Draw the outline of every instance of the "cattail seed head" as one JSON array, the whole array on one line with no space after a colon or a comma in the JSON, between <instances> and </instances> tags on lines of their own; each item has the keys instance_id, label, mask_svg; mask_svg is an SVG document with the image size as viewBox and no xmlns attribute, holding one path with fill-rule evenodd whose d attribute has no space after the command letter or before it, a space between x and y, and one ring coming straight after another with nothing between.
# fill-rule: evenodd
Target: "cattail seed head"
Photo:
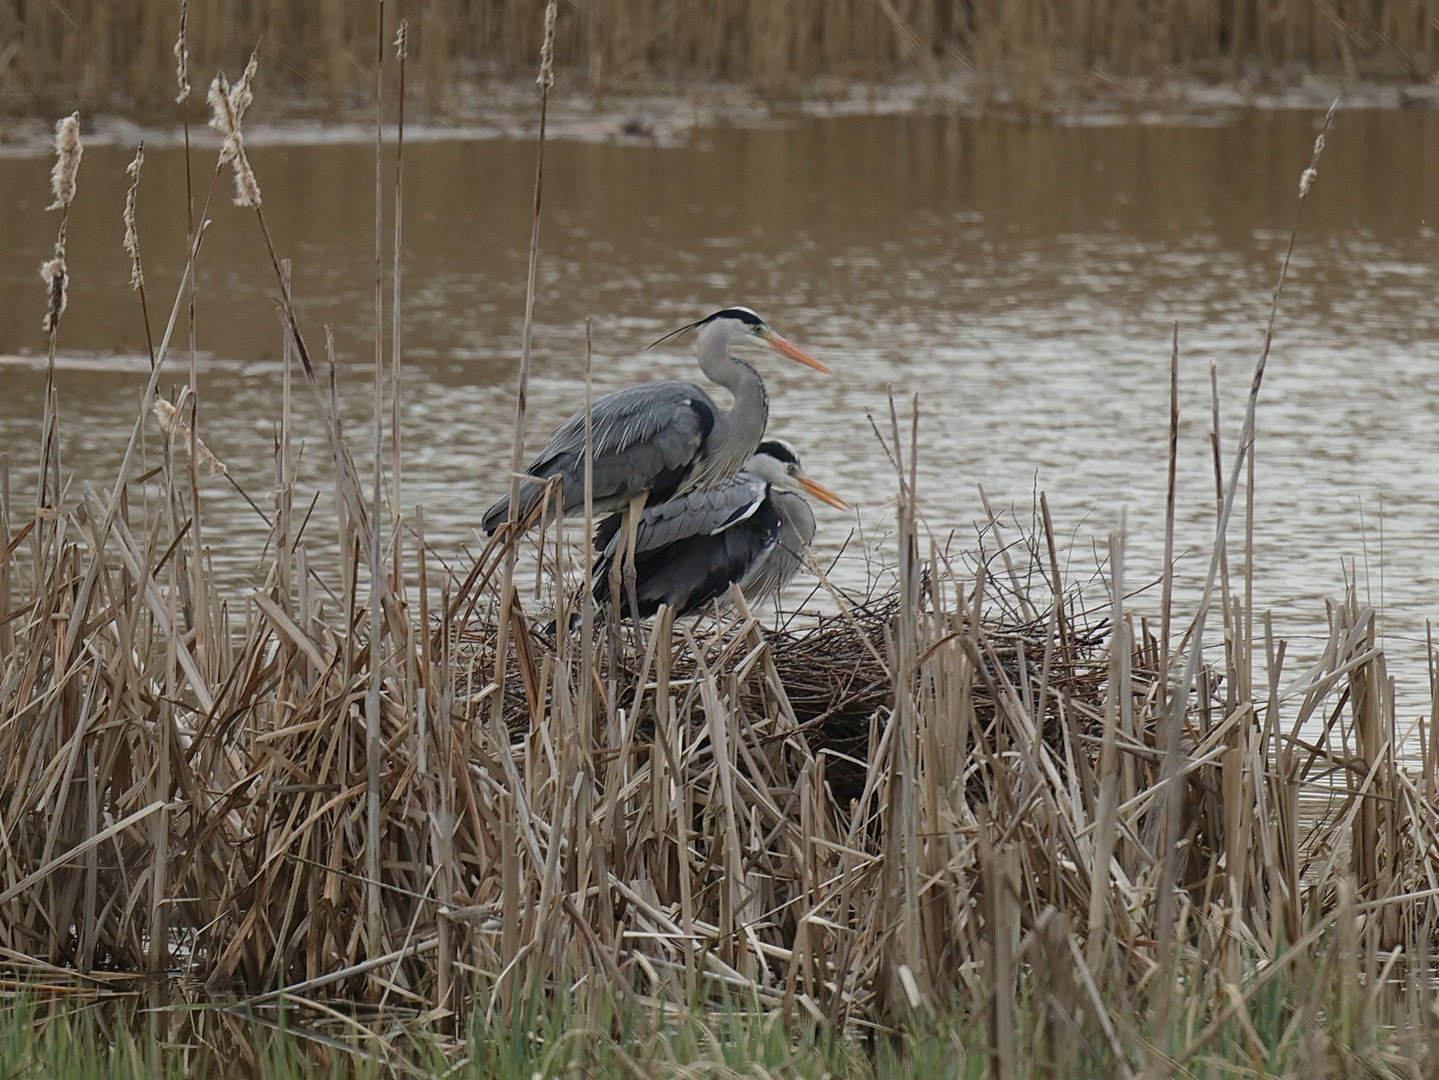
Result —
<instances>
[{"instance_id":1,"label":"cattail seed head","mask_svg":"<svg viewBox=\"0 0 1439 1080\"><path fill-rule=\"evenodd\" d=\"M230 163L234 169L236 192L234 201L237 206L257 208L261 205L261 192L244 149L240 121L252 98L250 83L257 66L256 57L253 53L242 79L232 87L223 73L217 73L206 97L213 110L209 125L225 136L220 153L220 163Z\"/></svg>"},{"instance_id":2,"label":"cattail seed head","mask_svg":"<svg viewBox=\"0 0 1439 1080\"><path fill-rule=\"evenodd\" d=\"M154 414L170 439L189 448L191 444L191 428L181 415L180 408L162 398L157 398L153 407ZM195 438L194 445L196 460L205 467L210 475L228 474L227 466L218 459L202 440ZM180 401L182 406L190 391L187 386L181 393Z\"/></svg>"},{"instance_id":3,"label":"cattail seed head","mask_svg":"<svg viewBox=\"0 0 1439 1080\"><path fill-rule=\"evenodd\" d=\"M61 235L57 243L54 257L41 265L40 278L46 283L48 294L47 310L41 328L48 333L53 333L58 327L60 318L67 305L68 277L64 249L64 232L62 227Z\"/></svg>"},{"instance_id":4,"label":"cattail seed head","mask_svg":"<svg viewBox=\"0 0 1439 1080\"><path fill-rule=\"evenodd\" d=\"M408 54L408 21L405 19L401 19L397 29L397 35L394 43L396 47L397 59L403 60L407 58Z\"/></svg>"},{"instance_id":5,"label":"cattail seed head","mask_svg":"<svg viewBox=\"0 0 1439 1080\"><path fill-rule=\"evenodd\" d=\"M229 161L228 153L232 150L229 139L237 133L238 127L231 100L231 89L224 73L220 71L213 79L207 95L207 100L213 112L208 125L226 137L226 142L221 155L223 161Z\"/></svg>"},{"instance_id":6,"label":"cattail seed head","mask_svg":"<svg viewBox=\"0 0 1439 1080\"><path fill-rule=\"evenodd\" d=\"M253 99L251 86L258 67L258 58L257 51L253 51L241 77L230 89L230 104L237 127L243 120L244 115Z\"/></svg>"},{"instance_id":7,"label":"cattail seed head","mask_svg":"<svg viewBox=\"0 0 1439 1080\"><path fill-rule=\"evenodd\" d=\"M126 169L126 173L132 178L128 189L123 217L124 227L124 248L131 260L131 281L132 289L140 290L144 283L135 219L135 212L140 174L144 158L144 145L142 141L138 146L134 159Z\"/></svg>"},{"instance_id":8,"label":"cattail seed head","mask_svg":"<svg viewBox=\"0 0 1439 1080\"><path fill-rule=\"evenodd\" d=\"M1310 164L1301 174L1299 182L1299 197L1301 202L1305 199L1317 177L1317 167L1325 146L1325 135L1333 121L1341 100L1337 97L1332 103L1315 138Z\"/></svg>"},{"instance_id":9,"label":"cattail seed head","mask_svg":"<svg viewBox=\"0 0 1439 1080\"><path fill-rule=\"evenodd\" d=\"M540 70L537 82L545 91L553 87L553 60L556 16L557 16L557 0L549 0L546 7Z\"/></svg>"},{"instance_id":10,"label":"cattail seed head","mask_svg":"<svg viewBox=\"0 0 1439 1080\"><path fill-rule=\"evenodd\" d=\"M163 398L158 396L153 406L153 411L166 433L173 433L177 424L181 422L178 416L178 412L172 404Z\"/></svg>"},{"instance_id":11,"label":"cattail seed head","mask_svg":"<svg viewBox=\"0 0 1439 1080\"><path fill-rule=\"evenodd\" d=\"M191 87L188 78L187 17L188 0L181 0L178 36L173 51L176 61L176 72L178 91L175 103L184 103L190 95Z\"/></svg>"},{"instance_id":12,"label":"cattail seed head","mask_svg":"<svg viewBox=\"0 0 1439 1080\"><path fill-rule=\"evenodd\" d=\"M234 204L241 207L258 208L262 205L261 192L247 156L241 147L234 161L236 194Z\"/></svg>"},{"instance_id":13,"label":"cattail seed head","mask_svg":"<svg viewBox=\"0 0 1439 1080\"><path fill-rule=\"evenodd\" d=\"M66 209L73 200L76 192L78 170L83 151L79 130L79 112L74 113L56 122L55 149L57 159L52 171L51 185L55 200L47 209Z\"/></svg>"}]
</instances>

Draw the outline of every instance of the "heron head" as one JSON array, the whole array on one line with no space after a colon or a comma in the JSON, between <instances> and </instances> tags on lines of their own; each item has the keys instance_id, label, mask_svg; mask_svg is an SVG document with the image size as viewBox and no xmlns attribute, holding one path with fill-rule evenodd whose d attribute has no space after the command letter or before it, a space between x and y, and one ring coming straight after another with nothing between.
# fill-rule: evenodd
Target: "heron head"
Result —
<instances>
[{"instance_id":1,"label":"heron head","mask_svg":"<svg viewBox=\"0 0 1439 1080\"><path fill-rule=\"evenodd\" d=\"M698 330L703 341L713 336L719 338L725 348L756 340L779 354L826 374L831 374L828 368L781 337L752 309L740 305L723 309L699 321L680 328L656 341L656 345L670 338L691 330Z\"/></svg>"},{"instance_id":2,"label":"heron head","mask_svg":"<svg viewBox=\"0 0 1439 1080\"><path fill-rule=\"evenodd\" d=\"M772 489L811 496L839 510L847 511L850 507L832 492L805 476L797 454L789 442L782 439L768 439L761 443L745 467L745 471L766 481Z\"/></svg>"}]
</instances>

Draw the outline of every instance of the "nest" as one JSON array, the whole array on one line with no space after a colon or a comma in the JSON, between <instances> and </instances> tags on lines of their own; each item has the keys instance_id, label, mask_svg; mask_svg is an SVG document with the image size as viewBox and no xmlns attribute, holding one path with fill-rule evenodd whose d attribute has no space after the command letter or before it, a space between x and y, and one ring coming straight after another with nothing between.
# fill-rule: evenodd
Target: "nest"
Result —
<instances>
[{"instance_id":1,"label":"nest","mask_svg":"<svg viewBox=\"0 0 1439 1080\"><path fill-rule=\"evenodd\" d=\"M842 804L862 796L871 748L894 707L894 688L890 672L897 666L890 647L901 603L897 591L855 607L849 614L825 615L804 630L779 632L769 638L775 666L811 750L827 755L827 778L836 799ZM1045 670L1047 627L1042 623L987 620L971 638L985 644L977 651L983 664L972 667L971 701L975 722L985 738L992 738L995 686L1019 687ZM1069 649L1049 652L1048 688L1045 737L1056 749L1063 737L1058 712L1061 700L1078 700L1094 706L1084 713L1098 713L1104 690L1103 645L1106 627L1100 625L1069 636Z\"/></svg>"},{"instance_id":2,"label":"nest","mask_svg":"<svg viewBox=\"0 0 1439 1080\"><path fill-rule=\"evenodd\" d=\"M862 796L873 747L894 708L893 670L898 665L891 649L901 605L899 592L890 591L856 604L845 612L815 614L798 628L769 631L765 634L776 674L810 750L826 759L826 779L839 806ZM970 637L969 654L982 662L971 665L970 702L978 737L992 738L996 689L1007 685L1020 694L1026 681L1034 694L1041 679L1047 689L1044 738L1062 758L1064 730L1097 735L1107 672L1103 648L1108 625L1068 626L1058 648L1048 621L992 617L984 619L976 632L966 629L946 635L952 640ZM516 733L529 729L539 704L539 671L545 655L554 653L553 623L537 631L538 619L524 637L523 656L511 659L503 706L507 726ZM493 666L494 626L473 624L465 638L470 647L455 687L461 700L484 689ZM618 661L619 685L633 687L642 675L643 655L627 629ZM774 706L760 680L749 680L740 687L739 703L752 716L766 715ZM678 632L672 644L672 680L681 684L695 674L694 658ZM1063 702L1072 706L1067 722L1059 715ZM639 737L649 739L652 728L643 721ZM607 648L602 630L596 648Z\"/></svg>"}]
</instances>

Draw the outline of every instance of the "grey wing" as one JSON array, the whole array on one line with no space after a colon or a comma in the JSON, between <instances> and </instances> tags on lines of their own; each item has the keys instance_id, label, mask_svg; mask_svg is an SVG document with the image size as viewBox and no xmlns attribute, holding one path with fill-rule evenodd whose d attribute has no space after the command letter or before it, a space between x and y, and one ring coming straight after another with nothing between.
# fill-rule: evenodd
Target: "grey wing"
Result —
<instances>
[{"instance_id":1,"label":"grey wing","mask_svg":"<svg viewBox=\"0 0 1439 1080\"><path fill-rule=\"evenodd\" d=\"M591 408L592 435L597 471L602 462L632 453L637 449L649 448L657 463L669 469L692 461L713 425L715 408L707 393L696 384L680 381L657 381L626 388L601 397ZM545 448L537 455L529 470L533 475L549 475L551 465L566 457L582 460L585 440L585 413L580 409L560 426ZM597 474L596 489L602 488Z\"/></svg>"},{"instance_id":2,"label":"grey wing","mask_svg":"<svg viewBox=\"0 0 1439 1080\"><path fill-rule=\"evenodd\" d=\"M682 381L657 381L630 387L605 395L591 405L591 420L594 451L593 486L595 509L601 513L622 509L633 496L650 489L653 498L667 499L684 484L714 423L716 409L711 399L699 385ZM584 504L585 413L582 409L565 421L529 466L528 474L542 479L558 475L563 478L564 504L567 513ZM520 517L528 514L536 502L541 488L527 480L520 485ZM485 530L492 533L509 513L507 497L490 508L484 519Z\"/></svg>"},{"instance_id":3,"label":"grey wing","mask_svg":"<svg viewBox=\"0 0 1439 1080\"><path fill-rule=\"evenodd\" d=\"M662 548L677 541L696 536L716 535L751 517L764 502L768 490L764 480L739 472L729 484L717 489L693 491L664 503L648 508L643 514L636 535L636 555ZM606 547L604 556L612 558L619 539L617 534Z\"/></svg>"}]
</instances>

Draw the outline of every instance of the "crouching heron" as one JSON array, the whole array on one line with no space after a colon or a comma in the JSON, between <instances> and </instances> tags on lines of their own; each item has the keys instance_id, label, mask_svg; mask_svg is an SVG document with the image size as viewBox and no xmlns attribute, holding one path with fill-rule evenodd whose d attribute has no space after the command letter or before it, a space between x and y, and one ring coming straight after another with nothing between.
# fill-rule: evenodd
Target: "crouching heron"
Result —
<instances>
[{"instance_id":1,"label":"crouching heron","mask_svg":"<svg viewBox=\"0 0 1439 1080\"><path fill-rule=\"evenodd\" d=\"M782 439L764 440L739 474L722 487L693 491L643 511L635 531L634 594L640 618L651 616L665 603L681 616L699 612L714 599L726 602L730 583L737 583L747 599L755 602L778 592L790 581L803 563L803 552L815 535L816 523L805 493L843 511L849 508L839 497L805 476L793 447ZM602 551L594 570L594 598L602 608L610 599L612 567L621 550L620 514L602 521L594 543ZM622 589L622 613L633 614L628 589Z\"/></svg>"}]
</instances>

